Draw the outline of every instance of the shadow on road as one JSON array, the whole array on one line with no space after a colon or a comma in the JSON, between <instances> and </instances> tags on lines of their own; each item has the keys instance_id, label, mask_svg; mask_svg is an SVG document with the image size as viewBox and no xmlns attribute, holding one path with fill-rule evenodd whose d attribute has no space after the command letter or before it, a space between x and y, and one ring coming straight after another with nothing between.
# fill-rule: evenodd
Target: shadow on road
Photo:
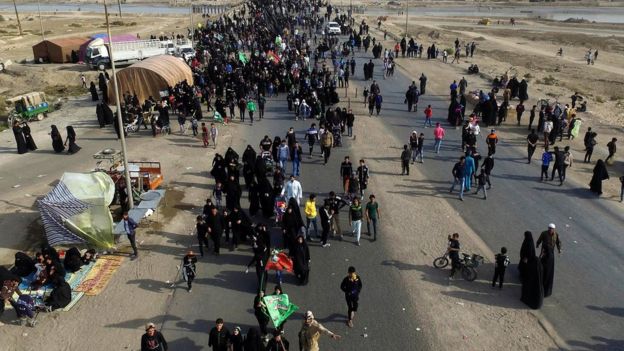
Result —
<instances>
[{"instance_id":1,"label":"shadow on road","mask_svg":"<svg viewBox=\"0 0 624 351\"><path fill-rule=\"evenodd\" d=\"M592 340L596 341L596 344L592 344L588 342L572 340L566 342L571 345L573 350L580 350L603 351L609 351L624 350L624 340L611 339L598 336L592 336ZM552 348L548 351L557 351L560 349L554 349Z\"/></svg>"},{"instance_id":2,"label":"shadow on road","mask_svg":"<svg viewBox=\"0 0 624 351\"><path fill-rule=\"evenodd\" d=\"M586 307L591 310L604 312L605 313L618 317L624 317L624 307L603 307L591 305L587 305Z\"/></svg>"}]
</instances>

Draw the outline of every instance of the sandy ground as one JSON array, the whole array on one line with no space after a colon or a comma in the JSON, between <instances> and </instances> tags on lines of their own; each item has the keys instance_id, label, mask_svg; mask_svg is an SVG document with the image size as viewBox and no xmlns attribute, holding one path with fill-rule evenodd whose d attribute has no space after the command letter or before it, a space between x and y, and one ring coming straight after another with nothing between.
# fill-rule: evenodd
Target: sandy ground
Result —
<instances>
[{"instance_id":1,"label":"sandy ground","mask_svg":"<svg viewBox=\"0 0 624 351\"><path fill-rule=\"evenodd\" d=\"M97 79L97 72L89 70L85 65L61 65L51 64L43 65L29 64L25 65L13 64L7 68L7 74L0 74L0 94L17 95L31 91L34 86L46 87L59 86L80 86L80 74L85 73L88 81ZM22 24L25 35L21 37L16 36L17 30L15 16L4 14L5 18L4 27L0 32L0 45L4 48L0 54L0 60L18 62L25 60L29 61L33 59L32 46L41 41L39 19L33 15L25 15L22 19ZM54 16L44 16L44 28L47 38L87 37L93 34L106 32L104 15L77 13L67 13ZM190 24L188 17L162 16L156 23L152 18L145 16L134 16L121 21L125 24L112 26L111 30L113 34L138 34L143 38L148 38L151 34L156 35L186 32L186 28ZM113 15L111 22L118 21ZM56 94L57 98L63 94Z\"/></svg>"}]
</instances>

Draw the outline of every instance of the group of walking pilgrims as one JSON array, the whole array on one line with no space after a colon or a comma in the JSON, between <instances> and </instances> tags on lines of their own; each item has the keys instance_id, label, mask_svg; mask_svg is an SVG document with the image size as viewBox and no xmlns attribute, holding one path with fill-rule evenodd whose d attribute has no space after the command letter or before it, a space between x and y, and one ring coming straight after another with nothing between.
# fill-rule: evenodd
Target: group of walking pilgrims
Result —
<instances>
[{"instance_id":1,"label":"group of walking pilgrims","mask_svg":"<svg viewBox=\"0 0 624 351\"><path fill-rule=\"evenodd\" d=\"M329 169L332 148L342 146L343 136L352 137L355 116L351 108L341 107L337 88L349 85L349 77L355 75L356 62L348 54L364 43L366 52L371 42L368 26L363 22L356 28L354 19L319 0L248 0L235 9L190 33L197 44L197 57L189 61L194 80L170 87L168 96L161 101L147 100L143 105L156 109L161 117L158 125L151 125L154 132L168 126L169 112L178 114L181 133L188 114L192 116L194 134L201 132L196 123L202 123L203 146L216 145L218 132L213 123L209 129L202 121L202 102L227 124L237 116L243 123L247 115L250 123L263 121L266 99L286 93L287 107L295 119L309 120L310 126L301 139L291 126L283 135L264 136L256 145L247 145L241 156L231 147L223 154L215 153L210 173L215 185L195 223L200 257L211 252L219 257L223 245L232 251L245 244L254 250L246 269L255 268L258 285L252 308L259 327L251 327L244 335L238 326L230 332L220 317L209 333L209 346L215 351L243 351L257 350L286 351L290 348L282 323L269 330L270 319L265 301L270 268L276 270L274 295L284 294L284 273L290 266L298 285L307 285L310 277L310 243L316 242L329 251L330 239L343 241L349 233L355 245L360 246L363 220L367 225L366 234L375 242L381 213L375 195L367 194L371 171L363 158L355 165L346 156L338 168L343 189L329 192L322 202L314 192L304 199L300 177L303 157L320 157ZM503 91L503 106L497 106L496 91L481 94L474 112L465 118L467 83L465 78L450 85L450 101L447 120L452 128L462 128L462 156L452 169L453 182L450 192L458 188L460 201L473 188L486 199L499 138L494 128L506 120L508 101L517 97L520 101L516 110L519 124L527 97L527 82L502 76L496 83ZM554 250L562 248L553 223L536 241L542 252L536 256L532 233L526 232L520 255L520 270L523 286L521 299L533 308L540 308L543 298L551 295L554 272ZM565 178L565 168L572 165L570 149L549 151L557 136L562 139L566 123L569 137L577 136L581 124L571 110L544 105L540 110L536 127L543 135L544 149L542 175L548 176L549 155L556 160L551 179L557 170L561 184ZM312 311L307 311L298 334L300 351L318 351L320 336L325 335L337 340L341 337L317 322ZM345 267L347 273L338 288L344 293L347 306L346 326L353 327L363 284L355 267ZM410 163L424 162L425 134L412 131L400 157L402 173L408 175ZM383 101L380 87L373 78L374 63L371 59L363 68L365 81L373 82L362 91L370 116L379 116ZM433 108L429 105L422 110L424 118L423 128L432 128L433 152L439 153L446 131L440 122L432 124ZM167 350L167 342L153 323L149 323L141 341L141 350ZM426 93L427 78L424 73L405 92L408 113L417 113L419 98ZM180 271L191 293L197 272L198 256L190 249L182 260ZM63 151L68 141L70 154L79 151L74 130L68 125L65 144L57 128L52 126L51 135L55 152ZM19 153L37 149L27 125L18 123L13 126ZM329 20L338 22L350 39L341 45L338 37L325 34L317 37ZM529 122L528 155L529 164L540 138L532 127L538 112L533 105ZM504 269L509 261L504 247L496 258L496 273L493 284L504 281ZM143 109L138 99L124 94L124 119L135 110L138 116ZM460 248L457 235L449 238L449 256L453 262L453 271L457 268ZM477 147L481 120L490 130L485 139L488 155L482 156ZM391 75L394 57L391 50L384 50L384 78ZM593 173L600 180L592 181L592 191L602 192L598 183L605 179L606 170L601 168ZM588 131L586 143L590 159L595 135ZM102 127L111 112L99 105ZM381 58L382 45L372 38L376 58ZM241 200L246 190L250 208L244 210ZM351 228L347 233L341 226L346 214ZM609 148L611 158L615 152L615 138ZM106 91L106 79L100 79L101 90ZM97 91L92 84L93 99L97 99ZM116 133L125 132L115 124ZM402 52L406 43L397 46Z\"/></svg>"},{"instance_id":2,"label":"group of walking pilgrims","mask_svg":"<svg viewBox=\"0 0 624 351\"><path fill-rule=\"evenodd\" d=\"M289 350L282 323L271 332L268 327L270 320L265 302L270 269L276 269L274 295L283 295L284 272L290 265L298 285L307 285L310 275L310 243L317 241L322 248L331 247L330 238L342 241L345 234L340 225L340 213L345 207L355 245L360 245L362 220L366 220L368 236L375 242L381 213L374 195L370 194L364 205L370 174L365 160L360 160L356 168L347 156L341 164L339 171L343 187L339 192L333 191L321 202L315 193L304 199L300 178L302 158L319 156L327 166L333 148L342 146L343 135L352 137L355 117L351 109L339 107L338 87L348 87L349 77L355 75L356 60L348 58L349 53L360 46L369 29L364 22L354 29L355 21L328 5L315 0L293 1L250 0L230 15L225 15L192 34L198 45L198 57L189 62L194 74L194 84L185 81L180 88L171 88L167 103L157 105L160 114L168 114L168 109L193 112L204 103L227 123L238 117L244 123L247 114L252 125L255 111L259 110L257 122L262 120L267 99L286 93L287 107L296 120L310 120L310 126L301 140L291 126L283 135L265 135L256 146L247 145L241 156L231 147L223 155L215 153L210 174L214 177L215 187L195 221L200 257L206 255L208 250L219 257L223 245L232 251L244 244L251 246L253 253L245 271L255 268L258 287L252 306L259 328L251 327L244 337L238 326L230 332L220 317L210 332L208 345L216 351L235 350ZM496 103L496 90L481 94L474 112L465 119L467 80L451 83L448 122L454 128L462 127L462 156L453 168L452 193L458 186L460 200L473 186L487 198L498 140L495 128L486 137L487 155L481 156L477 147L480 119L488 127L498 126L505 120L510 99L517 98L521 101L516 109L519 124L524 111L523 104L528 98L526 81L518 82L515 78L501 77L497 84L503 89L503 108ZM552 223L536 243L543 248L537 257L531 232L525 233L519 268L523 284L522 300L533 308L540 308L543 298L551 295L554 273L554 251L562 246ZM363 281L354 267L348 267L347 274L339 288L344 292L347 305L346 325L353 327ZM313 312L307 310L299 335L300 350L318 351L320 335L341 338L315 321ZM380 87L373 78L374 63L371 59L363 68L365 81L373 81L362 92L370 116L379 115L383 100ZM409 175L409 163L423 162L425 134L412 131L400 157L403 174ZM420 96L426 93L427 78L424 73L406 91L405 96L408 112L417 113ZM433 108L429 105L421 110L424 115L423 128L432 127L434 152L439 153L446 132L441 123L432 124ZM546 145L552 145L549 124L562 116L544 105L536 125L544 134ZM198 256L190 250L183 259L181 271L190 293L196 273ZM338 22L350 39L341 46L337 37L327 35L317 36L328 19ZM504 247L497 256L494 282L501 287L509 260ZM151 323L144 337L161 346L167 342ZM449 255L456 270L459 250L458 237L450 239ZM384 79L394 59L391 51L385 50ZM529 162L538 139L529 135ZM381 56L381 43L372 40L376 59ZM245 211L240 200L246 190L250 207ZM574 120L570 135L576 136L581 120ZM529 126L530 131L537 113L533 106ZM281 235L272 235L275 228ZM366 51L371 39L366 39Z\"/></svg>"},{"instance_id":3,"label":"group of walking pilgrims","mask_svg":"<svg viewBox=\"0 0 624 351\"><path fill-rule=\"evenodd\" d=\"M258 328L253 327L243 336L240 328L228 329L220 317L210 332L208 346L216 351L235 350L289 350L289 343L284 334L284 323L275 326L274 331L269 330L270 319L264 299L271 270L276 270L274 295L284 294L285 273L292 271L298 285L307 285L310 278L310 251L308 244L314 242L326 250L331 246L330 239L342 241L347 234L339 224L348 217L354 244L360 246L362 221L366 220L371 241L376 240L380 212L374 194L366 194L370 175L365 159L354 165L347 156L335 171L340 173L343 189L332 191L322 202L315 193L303 198L303 188L299 179L303 157L322 159L329 169L332 148L342 146L344 138L351 137L355 118L351 109L339 107L337 72L354 69L355 64L341 57L337 37L326 35L319 39L316 34L327 20L337 20L345 29L354 24L351 19L319 1L283 1L252 0L193 34L198 41L198 59L190 64L195 76L195 83L183 89L198 96L222 117L225 124L237 117L243 122L246 114L251 118L253 112L250 108L228 109L230 102L256 101L262 111L267 99L285 93L288 107L295 120L309 120L309 127L301 139L291 126L283 135L264 136L256 146L248 145L240 154L230 147L224 154L215 153L210 173L214 179L214 187L195 223L200 252L189 251L183 258L180 271L191 293L197 272L198 258L211 253L218 258L224 245L232 252L243 244L251 246L253 254L245 270L255 269L258 286L253 306ZM307 311L298 334L300 350L318 351L320 335L326 335L336 340L340 337L315 320L313 312ZM353 327L363 281L354 267L345 267L346 275L338 289L344 293L347 306L346 326ZM167 345L164 336L151 324L147 324L144 345ZM166 104L184 110L187 103L177 104L175 97ZM241 59L241 55L232 55L237 52L251 52L250 58ZM246 191L249 208L243 209L242 198ZM326 50L331 58L331 66L325 62ZM264 114L260 111L257 122L261 122ZM282 263L286 268L274 269ZM314 40L316 50L310 46Z\"/></svg>"}]
</instances>

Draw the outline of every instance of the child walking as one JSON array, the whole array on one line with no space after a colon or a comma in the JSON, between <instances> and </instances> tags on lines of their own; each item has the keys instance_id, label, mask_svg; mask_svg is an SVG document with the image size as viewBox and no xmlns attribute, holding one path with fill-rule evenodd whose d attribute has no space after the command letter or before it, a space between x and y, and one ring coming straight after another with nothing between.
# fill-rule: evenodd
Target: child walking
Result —
<instances>
[{"instance_id":1,"label":"child walking","mask_svg":"<svg viewBox=\"0 0 624 351\"><path fill-rule=\"evenodd\" d=\"M198 134L198 123L197 119L193 116L191 119L191 124L193 135L193 136L197 136Z\"/></svg>"},{"instance_id":2,"label":"child walking","mask_svg":"<svg viewBox=\"0 0 624 351\"><path fill-rule=\"evenodd\" d=\"M506 255L507 251L506 247L502 247L500 253L495 255L495 271L492 283L492 289L496 286L497 279L499 283L499 289L502 289L503 285L505 272L506 268L510 262L510 258Z\"/></svg>"},{"instance_id":3,"label":"child walking","mask_svg":"<svg viewBox=\"0 0 624 351\"><path fill-rule=\"evenodd\" d=\"M213 191L213 196L215 199L216 204L217 208L221 209L221 204L222 200L223 192L222 184L219 182L217 182Z\"/></svg>"},{"instance_id":4,"label":"child walking","mask_svg":"<svg viewBox=\"0 0 624 351\"><path fill-rule=\"evenodd\" d=\"M216 149L218 133L218 130L214 123L211 123L210 134L213 143L213 147Z\"/></svg>"},{"instance_id":5,"label":"child walking","mask_svg":"<svg viewBox=\"0 0 624 351\"><path fill-rule=\"evenodd\" d=\"M206 122L202 122L202 134L203 146L206 147L210 144L209 143L208 129L205 123Z\"/></svg>"}]
</instances>

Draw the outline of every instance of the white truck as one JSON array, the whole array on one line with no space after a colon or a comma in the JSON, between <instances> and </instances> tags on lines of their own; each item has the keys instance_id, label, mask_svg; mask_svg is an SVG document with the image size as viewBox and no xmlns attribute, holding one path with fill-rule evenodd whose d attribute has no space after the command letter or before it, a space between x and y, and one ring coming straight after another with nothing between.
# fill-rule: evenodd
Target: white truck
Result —
<instances>
[{"instance_id":1,"label":"white truck","mask_svg":"<svg viewBox=\"0 0 624 351\"><path fill-rule=\"evenodd\" d=\"M136 40L138 41L120 42L112 42L114 60L116 65L122 66L154 56L168 54L171 49L167 47L167 42L162 42L159 40ZM103 69L111 65L109 42L99 38L92 41L88 46L86 52L86 60L88 65L93 69Z\"/></svg>"}]
</instances>

